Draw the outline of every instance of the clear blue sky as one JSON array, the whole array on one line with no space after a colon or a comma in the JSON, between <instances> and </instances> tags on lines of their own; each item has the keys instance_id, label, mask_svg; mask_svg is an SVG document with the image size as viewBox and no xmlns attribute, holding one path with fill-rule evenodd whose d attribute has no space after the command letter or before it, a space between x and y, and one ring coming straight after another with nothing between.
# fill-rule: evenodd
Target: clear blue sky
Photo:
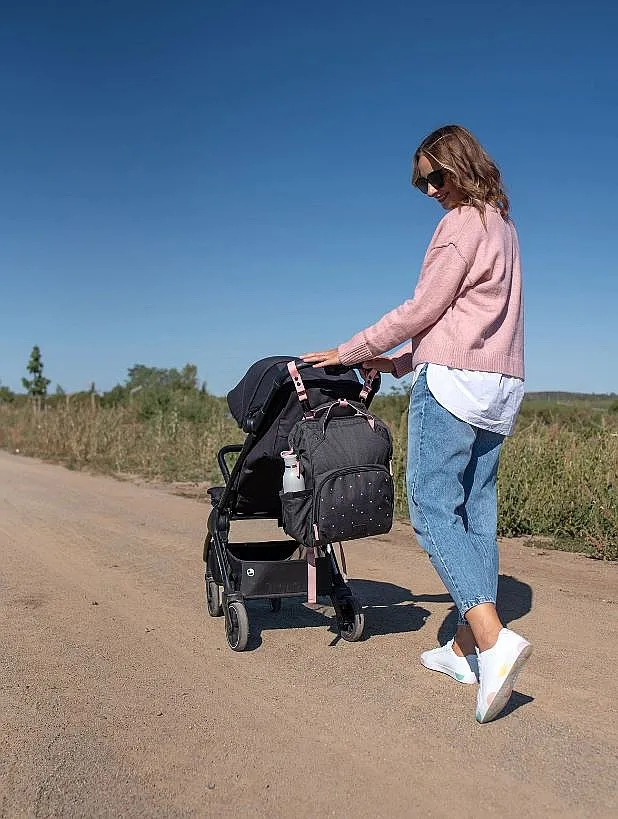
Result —
<instances>
[{"instance_id":1,"label":"clear blue sky","mask_svg":"<svg viewBox=\"0 0 618 819\"><path fill-rule=\"evenodd\" d=\"M335 346L411 295L425 248L443 211L409 186L410 153L428 132L446 122L460 122L473 130L503 170L521 240L525 279L528 390L618 391L618 286L616 194L618 190L618 13L614 2L466 2L415 3L410 0L227 0L108 0L104 2L0 2L0 167L1 383L19 391L32 345L41 346L47 376L70 391L88 388L92 380L103 391L122 381L136 362L166 368L195 362L211 393L224 394L257 358Z\"/></svg>"}]
</instances>

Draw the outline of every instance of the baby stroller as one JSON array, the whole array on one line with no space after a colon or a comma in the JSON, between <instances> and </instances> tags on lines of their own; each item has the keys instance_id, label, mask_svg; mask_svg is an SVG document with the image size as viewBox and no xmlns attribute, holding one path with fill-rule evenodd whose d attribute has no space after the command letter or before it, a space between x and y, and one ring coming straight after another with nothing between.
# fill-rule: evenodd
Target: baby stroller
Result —
<instances>
[{"instance_id":1,"label":"baby stroller","mask_svg":"<svg viewBox=\"0 0 618 819\"><path fill-rule=\"evenodd\" d=\"M280 493L284 469L281 452L288 449L288 435L305 410L335 401L343 405L350 401L366 409L380 386L380 374L373 371L363 384L354 371L344 367L318 369L292 357L276 356L257 361L226 398L232 415L247 436L243 445L226 445L218 452L218 463L226 485L208 489L212 505L204 547L206 599L209 614L213 617L224 616L227 642L234 651L244 651L250 634L246 600L267 599L273 612L279 612L283 597L307 597L311 575L314 593L331 598L339 636L348 641L360 640L364 627L364 616L359 602L352 592L340 567L332 543L322 543L320 548L306 550L294 539L260 542L230 542L230 522L243 520L274 519L283 525ZM303 401L291 374L303 370ZM236 455L233 467L227 462ZM293 361L296 370L287 367Z\"/></svg>"}]
</instances>

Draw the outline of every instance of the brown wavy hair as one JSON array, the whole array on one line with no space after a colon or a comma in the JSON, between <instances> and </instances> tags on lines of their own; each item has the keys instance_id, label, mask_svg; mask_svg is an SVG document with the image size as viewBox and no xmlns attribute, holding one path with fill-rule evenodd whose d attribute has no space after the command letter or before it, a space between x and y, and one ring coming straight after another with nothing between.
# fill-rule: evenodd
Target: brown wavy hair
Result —
<instances>
[{"instance_id":1,"label":"brown wavy hair","mask_svg":"<svg viewBox=\"0 0 618 819\"><path fill-rule=\"evenodd\" d=\"M471 205L479 211L483 224L485 224L485 204L491 204L497 208L505 221L509 218L509 200L503 186L500 170L473 134L461 125L452 124L440 127L427 136L418 147L413 157L412 184L419 178L418 161L421 154L425 155L432 163L446 172L456 188L462 194L461 205Z\"/></svg>"}]
</instances>

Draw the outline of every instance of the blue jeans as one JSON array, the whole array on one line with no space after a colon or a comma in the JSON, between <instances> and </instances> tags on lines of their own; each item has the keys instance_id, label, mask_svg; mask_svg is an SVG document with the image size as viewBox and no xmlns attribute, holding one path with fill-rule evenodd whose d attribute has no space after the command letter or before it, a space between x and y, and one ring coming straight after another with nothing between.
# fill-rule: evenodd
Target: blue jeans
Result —
<instances>
[{"instance_id":1,"label":"blue jeans","mask_svg":"<svg viewBox=\"0 0 618 819\"><path fill-rule=\"evenodd\" d=\"M424 367L411 390L408 430L407 490L411 521L419 543L428 555L459 611L459 624L466 624L465 613L478 604L496 601L498 578L497 515L497 497L496 486L499 458L504 436L476 427L458 419L440 405L429 390Z\"/></svg>"}]
</instances>

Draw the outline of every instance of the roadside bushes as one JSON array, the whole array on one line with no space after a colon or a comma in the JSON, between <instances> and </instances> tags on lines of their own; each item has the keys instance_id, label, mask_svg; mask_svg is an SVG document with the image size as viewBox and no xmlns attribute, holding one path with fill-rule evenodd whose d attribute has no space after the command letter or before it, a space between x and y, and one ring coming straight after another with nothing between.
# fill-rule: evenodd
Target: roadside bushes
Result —
<instances>
[{"instance_id":1,"label":"roadside bushes","mask_svg":"<svg viewBox=\"0 0 618 819\"><path fill-rule=\"evenodd\" d=\"M137 475L156 480L202 482L215 478L216 454L223 441L239 440L238 430L229 417L224 403L217 398L198 406L173 403L164 410L150 407L145 411L139 405L92 407L84 403L66 406L61 405L35 414L28 408L15 410L8 406L0 406L0 446L5 449L64 463L68 467L78 469L87 468L99 471Z\"/></svg>"},{"instance_id":2,"label":"roadside bushes","mask_svg":"<svg viewBox=\"0 0 618 819\"><path fill-rule=\"evenodd\" d=\"M0 448L61 462L72 468L138 475L151 479L168 481L221 482L215 456L223 444L242 442L244 436L229 415L225 400L196 389L164 391L149 390L136 391L130 399L125 392L117 401L96 401L85 395L83 400L50 402L38 413L23 402L0 404ZM499 477L499 534L503 536L545 536L558 547L576 548L603 559L618 559L618 416L610 402L598 407L583 401L560 405L525 400L514 436L505 442ZM397 513L407 517L405 478L407 434L407 396L401 391L377 398L372 409L389 424L393 435Z\"/></svg>"},{"instance_id":3,"label":"roadside bushes","mask_svg":"<svg viewBox=\"0 0 618 819\"><path fill-rule=\"evenodd\" d=\"M499 510L498 533L502 536L539 536L549 538L549 545L579 551L604 559L618 559L618 416L610 402L598 407L583 401L569 405L525 400L514 436L505 441L498 480ZM408 514L405 481L407 430L407 413L404 409L398 421L392 412L394 402L385 411L393 434L395 450L394 460L397 512L404 517ZM402 396L395 396L401 407Z\"/></svg>"}]
</instances>

